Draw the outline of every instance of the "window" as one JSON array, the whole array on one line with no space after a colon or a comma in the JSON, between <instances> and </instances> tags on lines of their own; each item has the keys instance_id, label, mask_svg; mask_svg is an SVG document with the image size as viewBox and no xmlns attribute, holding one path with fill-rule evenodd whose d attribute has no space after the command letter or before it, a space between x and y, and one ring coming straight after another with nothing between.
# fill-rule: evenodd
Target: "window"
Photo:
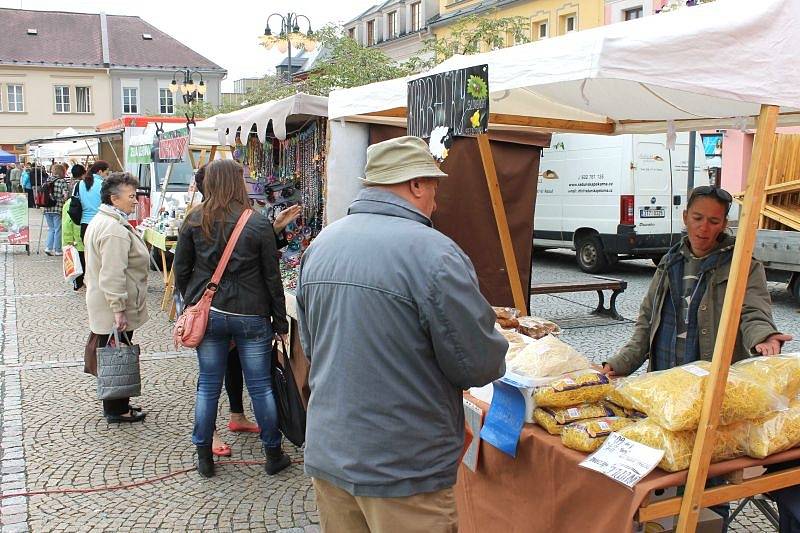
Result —
<instances>
[{"instance_id":1,"label":"window","mask_svg":"<svg viewBox=\"0 0 800 533\"><path fill-rule=\"evenodd\" d=\"M84 86L75 86L76 98L76 113L91 113L91 102L90 87Z\"/></svg>"},{"instance_id":2,"label":"window","mask_svg":"<svg viewBox=\"0 0 800 533\"><path fill-rule=\"evenodd\" d=\"M204 102L205 100L205 95L203 94L201 94L197 91L195 91L195 93L196 101L200 102ZM295 67L297 71L300 67Z\"/></svg>"},{"instance_id":3,"label":"window","mask_svg":"<svg viewBox=\"0 0 800 533\"><path fill-rule=\"evenodd\" d=\"M9 84L7 87L7 106L9 112L24 112L24 104L23 85L16 84L16 85Z\"/></svg>"},{"instance_id":4,"label":"window","mask_svg":"<svg viewBox=\"0 0 800 533\"><path fill-rule=\"evenodd\" d=\"M573 15L571 15L566 17L565 24L565 32L571 32L576 30L576 17Z\"/></svg>"},{"instance_id":5,"label":"window","mask_svg":"<svg viewBox=\"0 0 800 533\"><path fill-rule=\"evenodd\" d=\"M349 28L348 31L348 37L351 39L355 40L356 35L355 34L355 28Z\"/></svg>"},{"instance_id":6,"label":"window","mask_svg":"<svg viewBox=\"0 0 800 533\"><path fill-rule=\"evenodd\" d=\"M159 114L168 114L170 115L175 113L173 95L169 88L159 88Z\"/></svg>"},{"instance_id":7,"label":"window","mask_svg":"<svg viewBox=\"0 0 800 533\"><path fill-rule=\"evenodd\" d=\"M537 33L538 39L544 39L548 37L548 26L547 22L542 22L538 23Z\"/></svg>"},{"instance_id":8,"label":"window","mask_svg":"<svg viewBox=\"0 0 800 533\"><path fill-rule=\"evenodd\" d=\"M70 90L69 86L55 86L55 113L71 113Z\"/></svg>"},{"instance_id":9,"label":"window","mask_svg":"<svg viewBox=\"0 0 800 533\"><path fill-rule=\"evenodd\" d=\"M127 87L123 86L122 91L122 114L138 114L138 87Z\"/></svg>"},{"instance_id":10,"label":"window","mask_svg":"<svg viewBox=\"0 0 800 533\"><path fill-rule=\"evenodd\" d=\"M387 38L393 38L397 36L397 12L393 11L387 15Z\"/></svg>"},{"instance_id":11,"label":"window","mask_svg":"<svg viewBox=\"0 0 800 533\"><path fill-rule=\"evenodd\" d=\"M422 9L421 2L416 2L411 5L411 31L419 31L423 28Z\"/></svg>"},{"instance_id":12,"label":"window","mask_svg":"<svg viewBox=\"0 0 800 533\"><path fill-rule=\"evenodd\" d=\"M376 21L372 20L367 22L367 38L366 45L371 46L375 44L375 34L374 30L375 22Z\"/></svg>"},{"instance_id":13,"label":"window","mask_svg":"<svg viewBox=\"0 0 800 533\"><path fill-rule=\"evenodd\" d=\"M643 7L638 7L624 10L623 14L625 21L637 19L643 17Z\"/></svg>"}]
</instances>

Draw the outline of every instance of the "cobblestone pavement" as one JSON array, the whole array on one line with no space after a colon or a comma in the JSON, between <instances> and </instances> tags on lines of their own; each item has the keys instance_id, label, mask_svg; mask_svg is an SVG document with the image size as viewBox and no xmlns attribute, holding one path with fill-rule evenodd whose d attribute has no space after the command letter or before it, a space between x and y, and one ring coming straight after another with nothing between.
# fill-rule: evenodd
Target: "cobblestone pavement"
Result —
<instances>
[{"instance_id":1,"label":"cobblestone pavement","mask_svg":"<svg viewBox=\"0 0 800 533\"><path fill-rule=\"evenodd\" d=\"M106 424L95 396L94 379L82 373L82 350L88 330L83 293L76 294L61 280L60 259L34 254L28 257L22 248L0 247L0 395L2 399L0 443L0 492L4 494L140 484L132 488L86 493L60 493L3 499L0 505L2 533L29 531L162 531L238 530L307 532L318 531L318 517L309 480L302 474L302 451L287 445L296 464L280 475L268 479L260 464L224 464L212 480L201 479L193 469L194 451L190 441L197 367L192 351L175 351L170 342L170 325L159 307L162 280L153 272L148 290L151 319L135 336L142 349L143 396L133 401L148 411L146 422L129 426ZM598 362L612 353L630 336L632 321L619 324L565 330L564 338ZM654 268L645 261L621 263L613 275L629 280L629 288L618 301L621 314L633 320ZM532 312L555 319L584 315L597 304L594 293L535 297ZM534 280L541 281L585 278L574 265L574 255L548 251L535 257ZM779 327L800 334L800 315L785 293L785 287L770 285ZM233 461L262 461L258 440L252 434L231 434L223 429L223 437L234 447ZM757 511L749 505L735 523L731 531L773 531ZM222 429L227 413L227 399L222 395L219 420ZM789 347L800 350L797 340Z\"/></svg>"}]
</instances>

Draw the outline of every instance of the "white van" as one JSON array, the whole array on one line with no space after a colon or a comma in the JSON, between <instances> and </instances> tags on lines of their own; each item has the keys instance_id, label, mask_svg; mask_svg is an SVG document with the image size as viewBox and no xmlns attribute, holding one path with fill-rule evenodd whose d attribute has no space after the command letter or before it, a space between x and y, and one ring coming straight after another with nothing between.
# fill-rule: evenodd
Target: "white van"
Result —
<instances>
[{"instance_id":1,"label":"white van","mask_svg":"<svg viewBox=\"0 0 800 533\"><path fill-rule=\"evenodd\" d=\"M652 258L656 262L681 236L683 211L685 207L688 175L688 133L679 133L674 152L666 148L666 134L609 136L576 134L553 134L550 148L544 150L541 158L534 226L534 248L567 248L576 250L578 266L585 272L598 273L615 263L620 256ZM702 140L698 134L695 151L695 186L708 184L708 173Z\"/></svg>"}]
</instances>

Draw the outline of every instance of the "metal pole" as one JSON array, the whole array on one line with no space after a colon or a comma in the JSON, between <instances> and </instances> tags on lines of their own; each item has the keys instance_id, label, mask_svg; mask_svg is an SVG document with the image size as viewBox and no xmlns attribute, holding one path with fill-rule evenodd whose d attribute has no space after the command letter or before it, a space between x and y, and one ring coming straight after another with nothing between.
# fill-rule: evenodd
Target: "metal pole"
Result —
<instances>
[{"instance_id":1,"label":"metal pole","mask_svg":"<svg viewBox=\"0 0 800 533\"><path fill-rule=\"evenodd\" d=\"M688 168L687 189L687 199L695 185L694 184L694 173L696 156L695 149L697 132L692 130L689 134Z\"/></svg>"},{"instance_id":2,"label":"metal pole","mask_svg":"<svg viewBox=\"0 0 800 533\"><path fill-rule=\"evenodd\" d=\"M292 53L290 36L291 28L291 13L289 13L285 22L285 28L288 47L288 60L287 81L291 86L292 80Z\"/></svg>"}]
</instances>

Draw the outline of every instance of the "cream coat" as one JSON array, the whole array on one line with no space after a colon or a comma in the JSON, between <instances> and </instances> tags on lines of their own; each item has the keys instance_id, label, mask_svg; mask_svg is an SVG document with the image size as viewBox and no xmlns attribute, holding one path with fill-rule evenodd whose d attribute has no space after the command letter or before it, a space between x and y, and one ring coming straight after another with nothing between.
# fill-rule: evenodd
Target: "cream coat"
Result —
<instances>
[{"instance_id":1,"label":"cream coat","mask_svg":"<svg viewBox=\"0 0 800 533\"><path fill-rule=\"evenodd\" d=\"M101 205L98 213L89 224L84 240L86 263L85 283L87 287L86 301L91 332L98 334L108 334L112 330L115 312L125 311L128 322L128 331L140 328L148 319L146 303L147 280L149 261L149 252L144 242L129 224L111 206Z\"/></svg>"}]
</instances>

